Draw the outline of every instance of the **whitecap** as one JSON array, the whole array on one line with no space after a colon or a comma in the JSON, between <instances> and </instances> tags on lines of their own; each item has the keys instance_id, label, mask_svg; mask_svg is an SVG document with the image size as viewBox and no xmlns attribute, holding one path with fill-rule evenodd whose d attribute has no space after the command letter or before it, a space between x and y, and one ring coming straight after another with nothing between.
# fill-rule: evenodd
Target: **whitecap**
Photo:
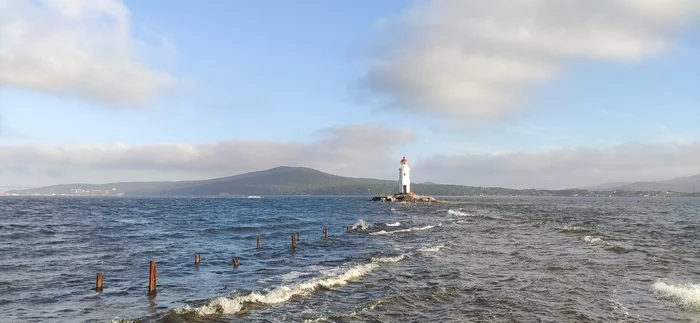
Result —
<instances>
[{"instance_id":1,"label":"whitecap","mask_svg":"<svg viewBox=\"0 0 700 323\"><path fill-rule=\"evenodd\" d=\"M351 228L353 230L358 229L365 230L369 228L369 226L363 219L359 219Z\"/></svg>"},{"instance_id":2,"label":"whitecap","mask_svg":"<svg viewBox=\"0 0 700 323\"><path fill-rule=\"evenodd\" d=\"M417 231L427 230L436 227L433 225L427 225L429 226L419 227L415 228L415 227L410 228L391 231L387 231L383 230L376 232L370 233L370 235L388 235L398 233L408 232Z\"/></svg>"},{"instance_id":3,"label":"whitecap","mask_svg":"<svg viewBox=\"0 0 700 323\"><path fill-rule=\"evenodd\" d=\"M695 310L700 312L700 284L689 284L673 285L662 282L656 282L652 287L658 297L670 299L682 307Z\"/></svg>"},{"instance_id":4,"label":"whitecap","mask_svg":"<svg viewBox=\"0 0 700 323\"><path fill-rule=\"evenodd\" d=\"M419 249L419 252L437 252L441 250L444 246L445 245L438 245L436 246L429 246L423 247Z\"/></svg>"},{"instance_id":5,"label":"whitecap","mask_svg":"<svg viewBox=\"0 0 700 323\"><path fill-rule=\"evenodd\" d=\"M386 226L392 227L396 227L401 225L401 223L399 222L396 222L392 223L387 223Z\"/></svg>"},{"instance_id":6,"label":"whitecap","mask_svg":"<svg viewBox=\"0 0 700 323\"><path fill-rule=\"evenodd\" d=\"M388 257L372 258L373 263L374 262L383 263L395 263L403 260L409 255L405 254L400 255L395 257Z\"/></svg>"},{"instance_id":7,"label":"whitecap","mask_svg":"<svg viewBox=\"0 0 700 323\"><path fill-rule=\"evenodd\" d=\"M466 213L463 212L459 210L454 210L450 209L446 212L450 215L461 216L471 216L470 214Z\"/></svg>"},{"instance_id":8,"label":"whitecap","mask_svg":"<svg viewBox=\"0 0 700 323\"><path fill-rule=\"evenodd\" d=\"M203 316L217 314L235 314L242 310L245 303L274 304L282 303L290 299L296 295L308 295L319 287L328 287L345 285L350 281L361 277L371 272L378 267L378 263L369 263L352 267L339 274L325 276L294 284L279 286L266 292L253 292L244 296L229 296L216 298L199 307L193 307L189 305L174 310L175 313L181 314L192 313L199 316Z\"/></svg>"},{"instance_id":9,"label":"whitecap","mask_svg":"<svg viewBox=\"0 0 700 323\"><path fill-rule=\"evenodd\" d=\"M575 227L564 226L562 229L562 231L569 232L573 232L579 231L583 230L579 227Z\"/></svg>"},{"instance_id":10,"label":"whitecap","mask_svg":"<svg viewBox=\"0 0 700 323\"><path fill-rule=\"evenodd\" d=\"M594 244L599 244L603 242L601 238L597 237L594 238L590 236L585 236L583 240L589 243Z\"/></svg>"}]
</instances>

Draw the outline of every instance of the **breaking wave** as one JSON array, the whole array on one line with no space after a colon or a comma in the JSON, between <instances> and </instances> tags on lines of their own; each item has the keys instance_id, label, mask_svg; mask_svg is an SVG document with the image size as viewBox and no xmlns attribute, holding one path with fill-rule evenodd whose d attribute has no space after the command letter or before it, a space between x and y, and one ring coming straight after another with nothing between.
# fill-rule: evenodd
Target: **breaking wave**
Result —
<instances>
[{"instance_id":1,"label":"breaking wave","mask_svg":"<svg viewBox=\"0 0 700 323\"><path fill-rule=\"evenodd\" d=\"M387 235L406 232L419 231L426 230L436 227L433 225L427 225L429 226L419 227L414 227L406 229L403 229L391 231L387 231L383 230L375 232L370 233L370 235Z\"/></svg>"},{"instance_id":2,"label":"breaking wave","mask_svg":"<svg viewBox=\"0 0 700 323\"><path fill-rule=\"evenodd\" d=\"M315 278L299 283L279 286L266 292L258 292L256 291L244 296L233 296L219 297L211 300L202 306L196 307L186 305L181 308L172 311L177 314L194 314L198 316L204 316L218 314L235 314L244 310L245 303L270 304L277 304L285 302L297 295L305 296L310 294L321 287L326 288L345 285L351 280L363 277L377 268L379 263L394 263L402 261L409 256L408 253L393 257L384 257L372 258L372 262L367 264L357 265L339 273L329 273L321 277ZM285 278L296 278L304 274L299 272L291 272L282 276Z\"/></svg>"},{"instance_id":3,"label":"breaking wave","mask_svg":"<svg viewBox=\"0 0 700 323\"><path fill-rule=\"evenodd\" d=\"M585 236L583 240L586 242L593 244L599 244L603 242L603 241L601 238L597 237Z\"/></svg>"},{"instance_id":4,"label":"breaking wave","mask_svg":"<svg viewBox=\"0 0 700 323\"><path fill-rule=\"evenodd\" d=\"M656 295L659 297L673 300L677 304L684 308L700 311L700 284L683 284L678 286L664 283L662 282L657 282L652 286Z\"/></svg>"},{"instance_id":5,"label":"breaking wave","mask_svg":"<svg viewBox=\"0 0 700 323\"><path fill-rule=\"evenodd\" d=\"M386 226L392 227L396 227L401 225L401 223L399 222L396 222L392 223L387 223Z\"/></svg>"},{"instance_id":6,"label":"breaking wave","mask_svg":"<svg viewBox=\"0 0 700 323\"><path fill-rule=\"evenodd\" d=\"M562 229L563 232L576 232L583 231L583 229L582 228L573 226L574 227L564 226Z\"/></svg>"},{"instance_id":7,"label":"breaking wave","mask_svg":"<svg viewBox=\"0 0 700 323\"><path fill-rule=\"evenodd\" d=\"M326 288L336 286L346 285L350 280L362 277L366 275L378 267L378 264L374 262L355 266L340 274L332 275L316 278L303 282L295 284L279 286L265 293L257 292L253 292L244 296L229 296L216 298L199 307L193 307L189 305L173 310L177 314L194 314L199 316L203 316L217 314L235 314L243 310L245 303L272 304L278 304L287 301L296 295L308 295L320 287Z\"/></svg>"},{"instance_id":8,"label":"breaking wave","mask_svg":"<svg viewBox=\"0 0 700 323\"><path fill-rule=\"evenodd\" d=\"M446 212L450 215L461 216L470 216L470 214L466 213L463 212L459 210L454 210L450 209Z\"/></svg>"},{"instance_id":9,"label":"breaking wave","mask_svg":"<svg viewBox=\"0 0 700 323\"><path fill-rule=\"evenodd\" d=\"M372 258L373 263L374 262L383 263L393 263L401 261L405 259L408 255L409 254L402 254L402 255L394 257L388 257Z\"/></svg>"},{"instance_id":10,"label":"breaking wave","mask_svg":"<svg viewBox=\"0 0 700 323\"><path fill-rule=\"evenodd\" d=\"M436 246L429 246L423 247L418 250L420 252L437 252L441 250L444 246L445 245L438 245Z\"/></svg>"},{"instance_id":11,"label":"breaking wave","mask_svg":"<svg viewBox=\"0 0 700 323\"><path fill-rule=\"evenodd\" d=\"M359 219L351 228L353 230L360 228L358 229L362 230L365 230L369 228L369 226L363 219Z\"/></svg>"}]
</instances>

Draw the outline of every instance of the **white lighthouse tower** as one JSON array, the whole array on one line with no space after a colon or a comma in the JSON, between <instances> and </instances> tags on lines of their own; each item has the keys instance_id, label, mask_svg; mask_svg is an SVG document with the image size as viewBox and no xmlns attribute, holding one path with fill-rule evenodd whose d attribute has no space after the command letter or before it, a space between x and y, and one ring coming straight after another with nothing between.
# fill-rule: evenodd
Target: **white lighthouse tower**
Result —
<instances>
[{"instance_id":1,"label":"white lighthouse tower","mask_svg":"<svg viewBox=\"0 0 700 323\"><path fill-rule=\"evenodd\" d=\"M407 194L411 193L410 186L410 168L407 161L405 155L401 161L401 164L399 170L399 184L400 182L399 193L402 194Z\"/></svg>"}]
</instances>

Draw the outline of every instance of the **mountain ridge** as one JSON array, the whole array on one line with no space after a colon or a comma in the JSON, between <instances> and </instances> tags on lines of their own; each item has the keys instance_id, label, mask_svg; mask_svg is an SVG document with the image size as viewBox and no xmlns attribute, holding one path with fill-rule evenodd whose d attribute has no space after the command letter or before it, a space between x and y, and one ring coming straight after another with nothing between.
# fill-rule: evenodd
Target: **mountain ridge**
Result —
<instances>
[{"instance_id":1,"label":"mountain ridge","mask_svg":"<svg viewBox=\"0 0 700 323\"><path fill-rule=\"evenodd\" d=\"M111 195L142 196L218 196L279 195L388 195L398 191L398 181L348 177L331 174L307 167L278 166L274 168L229 176L202 180L139 182L116 182L101 184L63 184L30 189L8 191L6 195L96 195L100 196ZM591 190L581 189L550 190L542 189L515 189L496 187L481 187L424 182L411 184L414 191L420 194L442 196L473 196L478 195L501 196L607 196L615 194L626 196L642 196L642 194L630 193L612 193L602 189L600 193L591 193Z\"/></svg>"}]
</instances>

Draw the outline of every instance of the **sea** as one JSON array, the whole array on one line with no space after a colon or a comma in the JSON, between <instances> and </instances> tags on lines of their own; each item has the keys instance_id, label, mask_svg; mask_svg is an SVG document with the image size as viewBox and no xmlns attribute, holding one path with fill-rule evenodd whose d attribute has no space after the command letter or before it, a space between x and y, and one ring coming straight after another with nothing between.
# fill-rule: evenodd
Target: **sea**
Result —
<instances>
[{"instance_id":1,"label":"sea","mask_svg":"<svg viewBox=\"0 0 700 323\"><path fill-rule=\"evenodd\" d=\"M493 197L449 198L446 203L416 204L370 202L368 197L268 196L261 198L216 197L0 197L0 322L700 322L700 198ZM157 293L148 295L149 261L157 262ZM103 291L94 290L97 272L103 273ZM195 254L200 254L201 263L194 265ZM240 265L234 268L232 258L238 258ZM255 245L259 235L262 247Z\"/></svg>"}]
</instances>

